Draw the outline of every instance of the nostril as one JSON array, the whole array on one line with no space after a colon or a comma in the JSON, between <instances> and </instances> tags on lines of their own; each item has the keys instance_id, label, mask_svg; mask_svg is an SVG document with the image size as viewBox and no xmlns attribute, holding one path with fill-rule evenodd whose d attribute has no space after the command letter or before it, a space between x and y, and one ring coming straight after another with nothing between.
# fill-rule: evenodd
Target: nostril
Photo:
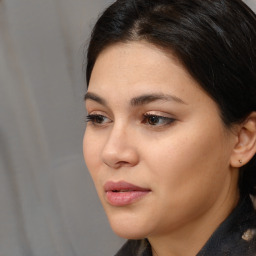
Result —
<instances>
[{"instance_id":1,"label":"nostril","mask_svg":"<svg viewBox=\"0 0 256 256\"><path fill-rule=\"evenodd\" d=\"M104 164L105 164L110 167L116 169L123 167L131 167L137 164L138 162L138 158L137 154L134 153L132 154L125 155L119 154L115 156L113 155L110 157L109 155L104 157L103 156L103 160ZM124 160L120 160L120 158L126 159Z\"/></svg>"},{"instance_id":2,"label":"nostril","mask_svg":"<svg viewBox=\"0 0 256 256\"><path fill-rule=\"evenodd\" d=\"M130 163L125 161L119 161L117 164L121 166L122 164L122 166L126 165L130 165Z\"/></svg>"},{"instance_id":3,"label":"nostril","mask_svg":"<svg viewBox=\"0 0 256 256\"><path fill-rule=\"evenodd\" d=\"M107 161L103 161L106 165L112 168L117 169L123 167L132 165L128 162L124 161L115 161L117 162L108 160Z\"/></svg>"}]
</instances>

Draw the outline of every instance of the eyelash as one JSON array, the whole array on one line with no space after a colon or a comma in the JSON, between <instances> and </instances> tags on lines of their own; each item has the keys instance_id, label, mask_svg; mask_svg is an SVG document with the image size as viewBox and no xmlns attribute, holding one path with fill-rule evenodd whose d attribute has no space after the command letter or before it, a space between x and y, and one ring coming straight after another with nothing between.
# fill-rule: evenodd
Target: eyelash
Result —
<instances>
[{"instance_id":1,"label":"eyelash","mask_svg":"<svg viewBox=\"0 0 256 256\"><path fill-rule=\"evenodd\" d=\"M145 114L142 123L152 126L157 126L157 124L150 123L150 118L152 122L155 118L155 122L156 121L162 120L163 123L158 126L163 126L168 125L174 122L176 120L173 118L168 117L152 114Z\"/></svg>"},{"instance_id":2,"label":"eyelash","mask_svg":"<svg viewBox=\"0 0 256 256\"><path fill-rule=\"evenodd\" d=\"M167 117L153 114L144 114L143 117L142 123L151 126L163 126L168 125L176 121L174 118ZM93 124L94 125L100 126L104 125L104 119L108 119L106 116L98 114L88 114L86 118L86 122L89 123L89 122ZM158 123L161 119L162 120L162 124L159 125L155 123L157 121ZM109 123L112 122L109 118L110 122L105 122L105 123Z\"/></svg>"},{"instance_id":3,"label":"eyelash","mask_svg":"<svg viewBox=\"0 0 256 256\"><path fill-rule=\"evenodd\" d=\"M99 114L89 114L88 116L87 114L86 121L87 123L91 122L92 124L97 125L102 125L103 118L104 119L108 118L104 116Z\"/></svg>"}]
</instances>

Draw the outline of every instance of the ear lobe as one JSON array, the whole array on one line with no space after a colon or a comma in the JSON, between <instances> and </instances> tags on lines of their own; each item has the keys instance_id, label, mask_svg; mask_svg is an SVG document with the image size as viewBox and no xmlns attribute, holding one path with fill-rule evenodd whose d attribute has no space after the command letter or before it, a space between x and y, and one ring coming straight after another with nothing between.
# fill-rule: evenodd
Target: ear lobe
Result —
<instances>
[{"instance_id":1,"label":"ear lobe","mask_svg":"<svg viewBox=\"0 0 256 256\"><path fill-rule=\"evenodd\" d=\"M242 123L239 127L239 129L237 135L237 142L234 147L233 152L231 156L230 163L232 167L240 167L248 163L255 154L256 152L256 112L252 112L248 117L245 122Z\"/></svg>"}]
</instances>

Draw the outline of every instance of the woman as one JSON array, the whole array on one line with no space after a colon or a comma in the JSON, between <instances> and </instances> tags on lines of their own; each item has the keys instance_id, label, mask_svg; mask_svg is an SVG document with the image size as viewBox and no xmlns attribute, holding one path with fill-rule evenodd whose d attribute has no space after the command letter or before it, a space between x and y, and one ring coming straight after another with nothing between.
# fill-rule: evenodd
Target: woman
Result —
<instances>
[{"instance_id":1,"label":"woman","mask_svg":"<svg viewBox=\"0 0 256 256\"><path fill-rule=\"evenodd\" d=\"M118 0L107 9L99 19L93 30L87 56L87 75L88 91L85 96L88 123L84 138L84 157L102 203L114 232L129 240L116 255L166 256L217 255L247 256L256 255L256 215L249 195L256 195L256 16L241 0Z\"/></svg>"}]
</instances>

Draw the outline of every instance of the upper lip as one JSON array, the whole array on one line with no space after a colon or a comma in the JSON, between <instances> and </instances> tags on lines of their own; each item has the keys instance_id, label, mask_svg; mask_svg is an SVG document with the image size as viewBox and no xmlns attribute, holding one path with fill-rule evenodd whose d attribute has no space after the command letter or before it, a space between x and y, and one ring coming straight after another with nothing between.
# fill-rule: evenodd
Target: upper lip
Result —
<instances>
[{"instance_id":1,"label":"upper lip","mask_svg":"<svg viewBox=\"0 0 256 256\"><path fill-rule=\"evenodd\" d=\"M150 189L141 187L138 186L124 181L115 182L111 181L109 181L105 183L104 188L105 192L112 191L150 191Z\"/></svg>"}]
</instances>

